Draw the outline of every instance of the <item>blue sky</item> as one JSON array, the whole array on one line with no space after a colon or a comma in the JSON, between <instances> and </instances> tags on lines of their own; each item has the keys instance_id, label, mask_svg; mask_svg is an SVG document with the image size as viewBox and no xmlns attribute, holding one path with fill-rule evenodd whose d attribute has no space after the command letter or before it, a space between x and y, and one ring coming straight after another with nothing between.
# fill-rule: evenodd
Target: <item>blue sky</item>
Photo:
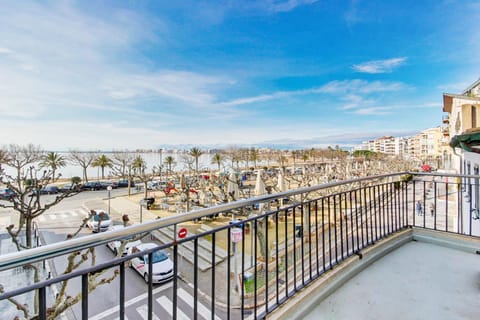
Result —
<instances>
[{"instance_id":1,"label":"blue sky","mask_svg":"<svg viewBox=\"0 0 480 320\"><path fill-rule=\"evenodd\" d=\"M3 143L36 143L49 150L152 148L166 145L185 144L200 146L258 144L281 145L294 144L301 147L345 146L383 135L407 136L442 123L442 92L458 93L480 77L480 1L321 1L308 0L220 1L0 1L0 138Z\"/></svg>"}]
</instances>

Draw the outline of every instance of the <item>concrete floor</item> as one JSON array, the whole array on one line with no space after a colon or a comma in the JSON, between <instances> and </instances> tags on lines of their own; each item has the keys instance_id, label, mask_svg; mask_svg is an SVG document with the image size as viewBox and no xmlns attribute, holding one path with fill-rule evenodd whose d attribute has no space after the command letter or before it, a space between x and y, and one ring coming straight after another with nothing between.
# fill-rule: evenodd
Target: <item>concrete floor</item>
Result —
<instances>
[{"instance_id":1,"label":"concrete floor","mask_svg":"<svg viewBox=\"0 0 480 320\"><path fill-rule=\"evenodd\" d=\"M404 320L413 319L480 319L480 255L469 253L432 244L412 241L403 246L377 261L349 281L339 289L315 307L304 319L308 320L331 319L400 319Z\"/></svg>"}]
</instances>

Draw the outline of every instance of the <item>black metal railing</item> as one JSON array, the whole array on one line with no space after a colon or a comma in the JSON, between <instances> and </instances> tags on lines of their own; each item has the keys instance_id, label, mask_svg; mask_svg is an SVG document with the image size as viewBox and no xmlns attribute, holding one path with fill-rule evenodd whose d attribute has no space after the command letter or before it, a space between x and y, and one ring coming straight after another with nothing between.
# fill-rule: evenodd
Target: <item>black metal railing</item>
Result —
<instances>
[{"instance_id":1,"label":"black metal railing","mask_svg":"<svg viewBox=\"0 0 480 320\"><path fill-rule=\"evenodd\" d=\"M196 319L208 309L210 319L224 319L263 318L320 276L352 255L361 255L363 249L392 234L407 228L423 228L472 236L480 236L478 213L479 189L478 176L412 173L402 173L341 181L243 200L132 226L119 230L82 237L64 242L42 246L28 251L0 256L0 271L47 261L54 263L67 255L85 251L112 241L138 235L171 234L171 241L158 237L163 244L149 250L111 259L39 282L12 288L5 287L5 292L0 295L0 308L17 301L30 306L38 319L49 319L61 306L54 304L60 300L52 295L52 289L61 287L67 282L77 281L81 295L80 303L70 308L83 319L104 319L93 315L90 306L94 277L106 269L105 282L97 290L108 290L109 294L118 294L116 308L104 316L124 319L129 312L126 297L132 276L125 267L136 257L148 255L146 299L140 303L145 307L144 317L149 319L186 317ZM156 250L168 250L173 261L174 275L171 285L164 291L166 295L160 308L155 302L155 293L163 287L152 284L153 271L152 256ZM198 232L180 240L177 235L178 226L210 217L231 216L232 212L243 219L206 229L198 228ZM70 303L67 296L62 302ZM22 296L35 291L35 295Z\"/></svg>"}]
</instances>

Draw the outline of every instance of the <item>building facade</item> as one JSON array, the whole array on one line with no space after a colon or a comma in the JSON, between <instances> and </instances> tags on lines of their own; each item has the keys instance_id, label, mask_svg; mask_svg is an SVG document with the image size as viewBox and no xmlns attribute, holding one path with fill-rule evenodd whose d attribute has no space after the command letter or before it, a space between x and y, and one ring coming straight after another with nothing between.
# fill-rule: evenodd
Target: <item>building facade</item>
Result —
<instances>
[{"instance_id":1,"label":"building facade","mask_svg":"<svg viewBox=\"0 0 480 320\"><path fill-rule=\"evenodd\" d=\"M460 94L443 94L443 111L448 113L446 124L445 132L449 139L449 144L453 151L452 162L453 167L457 173L478 176L480 172L480 78ZM464 232L472 232L476 234L480 233L480 179L474 177L456 181L459 185L463 186L467 183L473 183L473 187L461 187L462 193L461 210L463 214L461 223Z\"/></svg>"}]
</instances>

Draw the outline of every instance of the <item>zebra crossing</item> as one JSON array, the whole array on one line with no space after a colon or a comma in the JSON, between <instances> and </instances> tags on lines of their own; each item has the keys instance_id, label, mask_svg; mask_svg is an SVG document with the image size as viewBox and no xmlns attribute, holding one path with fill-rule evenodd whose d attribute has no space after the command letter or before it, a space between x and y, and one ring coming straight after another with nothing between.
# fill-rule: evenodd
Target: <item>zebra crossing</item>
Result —
<instances>
[{"instance_id":1,"label":"zebra crossing","mask_svg":"<svg viewBox=\"0 0 480 320\"><path fill-rule=\"evenodd\" d=\"M56 212L50 212L48 211L38 217L37 220L39 222L45 222L62 220L74 218L74 220L82 220L86 215L87 217L88 213L85 209L81 208L77 208L79 209L68 210Z\"/></svg>"},{"instance_id":2,"label":"zebra crossing","mask_svg":"<svg viewBox=\"0 0 480 320\"><path fill-rule=\"evenodd\" d=\"M193 296L183 288L179 288L177 291L177 319L182 320L188 320L193 318L194 300ZM154 298L154 303L153 307L154 313L152 316L152 320L169 319L173 319L173 303L170 296L163 294L161 296ZM148 319L148 307L146 303L146 297L141 301L137 301L140 299L132 299L134 303L127 301L125 304L126 310L124 319L127 320ZM116 320L120 319L118 315L119 308L117 307L105 311L95 316L88 318L92 320ZM197 305L198 319L209 320L213 318L210 310L198 300ZM222 320L219 316L215 315L214 320Z\"/></svg>"}]
</instances>

